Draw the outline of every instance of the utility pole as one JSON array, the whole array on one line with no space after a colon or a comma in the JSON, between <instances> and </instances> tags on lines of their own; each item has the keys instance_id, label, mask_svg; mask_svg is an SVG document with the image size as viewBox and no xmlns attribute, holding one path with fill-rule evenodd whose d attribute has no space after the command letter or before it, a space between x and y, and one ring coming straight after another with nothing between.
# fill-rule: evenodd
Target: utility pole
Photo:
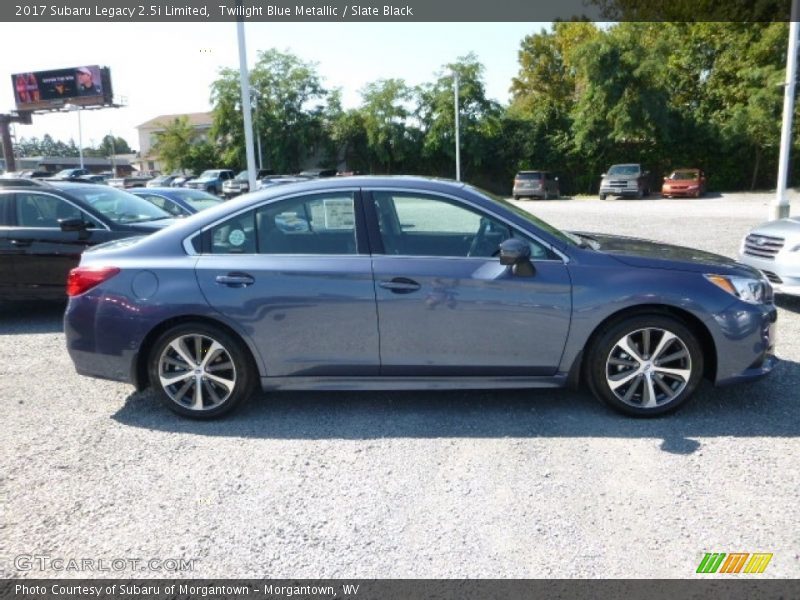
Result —
<instances>
[{"instance_id":1,"label":"utility pole","mask_svg":"<svg viewBox=\"0 0 800 600\"><path fill-rule=\"evenodd\" d=\"M771 205L769 219L779 219L788 217L790 213L790 206L789 199L786 194L789 157L791 146L791 137L792 121L795 99L795 84L797 60L798 36L798 19L800 15L800 0L792 0L791 17L787 55L786 80L784 87L784 100L780 147L779 166L775 202Z\"/></svg>"},{"instance_id":2,"label":"utility pole","mask_svg":"<svg viewBox=\"0 0 800 600\"><path fill-rule=\"evenodd\" d=\"M239 51L240 74L241 99L244 122L244 127L249 188L252 192L256 190L256 180L255 159L253 145L253 135L249 75L247 64L244 25L242 18L241 16L237 22L237 32ZM243 1L237 0L237 6L241 6Z\"/></svg>"},{"instance_id":3,"label":"utility pole","mask_svg":"<svg viewBox=\"0 0 800 600\"><path fill-rule=\"evenodd\" d=\"M458 71L454 70L453 72L454 78L454 101L455 123L455 146L456 168L456 181L461 181L460 156L460 121L459 98L459 76Z\"/></svg>"}]
</instances>

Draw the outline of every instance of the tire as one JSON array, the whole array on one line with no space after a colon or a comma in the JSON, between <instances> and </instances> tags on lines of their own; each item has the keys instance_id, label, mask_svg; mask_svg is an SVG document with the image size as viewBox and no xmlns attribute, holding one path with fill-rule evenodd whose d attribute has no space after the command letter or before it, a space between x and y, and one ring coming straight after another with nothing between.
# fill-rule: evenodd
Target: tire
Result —
<instances>
[{"instance_id":1,"label":"tire","mask_svg":"<svg viewBox=\"0 0 800 600\"><path fill-rule=\"evenodd\" d=\"M639 188L637 192L636 197L638 199L643 199L645 194L643 189Z\"/></svg>"},{"instance_id":2,"label":"tire","mask_svg":"<svg viewBox=\"0 0 800 600\"><path fill-rule=\"evenodd\" d=\"M606 194L600 193L599 195L599 199L601 200L605 200L606 198Z\"/></svg>"},{"instance_id":3,"label":"tire","mask_svg":"<svg viewBox=\"0 0 800 600\"><path fill-rule=\"evenodd\" d=\"M515 201L519 201L520 200L520 196L518 195L514 195L513 198Z\"/></svg>"},{"instance_id":4,"label":"tire","mask_svg":"<svg viewBox=\"0 0 800 600\"><path fill-rule=\"evenodd\" d=\"M689 399L700 382L704 367L702 347L695 334L682 322L672 317L657 315L638 315L613 324L596 339L589 350L586 374L590 388L596 397L621 413L637 417L653 417L671 412ZM659 355L652 362L649 356L657 351ZM659 357L669 361L659 363Z\"/></svg>"},{"instance_id":5,"label":"tire","mask_svg":"<svg viewBox=\"0 0 800 600\"><path fill-rule=\"evenodd\" d=\"M164 404L171 410L183 416L199 419L212 419L227 413L252 394L258 376L249 352L238 339L219 327L203 323L185 323L169 329L157 339L148 358L148 366L151 385L157 390ZM216 345L213 355L207 352ZM174 380L171 384L167 382L170 377ZM182 367L188 363L192 359L189 367ZM203 364L210 358L208 365ZM197 396L198 384L200 392Z\"/></svg>"}]
</instances>

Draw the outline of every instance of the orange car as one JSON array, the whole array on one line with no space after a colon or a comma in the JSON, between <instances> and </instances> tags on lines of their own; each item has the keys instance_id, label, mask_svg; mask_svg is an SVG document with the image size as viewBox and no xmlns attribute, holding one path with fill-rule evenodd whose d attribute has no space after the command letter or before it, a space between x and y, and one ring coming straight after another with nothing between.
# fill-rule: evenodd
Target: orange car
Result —
<instances>
[{"instance_id":1,"label":"orange car","mask_svg":"<svg viewBox=\"0 0 800 600\"><path fill-rule=\"evenodd\" d=\"M661 194L663 198L678 197L691 197L698 198L706 193L706 177L703 171L699 169L692 168L688 169L678 169L672 172L669 176L664 178Z\"/></svg>"}]
</instances>

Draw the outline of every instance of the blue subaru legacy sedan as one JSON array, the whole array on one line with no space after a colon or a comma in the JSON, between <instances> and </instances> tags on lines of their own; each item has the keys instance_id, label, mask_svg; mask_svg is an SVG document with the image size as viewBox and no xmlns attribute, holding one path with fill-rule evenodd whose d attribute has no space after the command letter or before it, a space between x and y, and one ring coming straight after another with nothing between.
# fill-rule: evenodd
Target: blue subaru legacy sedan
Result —
<instances>
[{"instance_id":1,"label":"blue subaru legacy sedan","mask_svg":"<svg viewBox=\"0 0 800 600\"><path fill-rule=\"evenodd\" d=\"M638 239L562 232L511 204L466 184L411 177L355 177L325 179L274 187L204 210L148 237L108 243L84 252L80 265L69 274L65 327L68 349L79 374L132 383L138 390L153 385L169 408L188 417L211 418L227 413L256 389L420 389L561 387L585 384L607 405L633 416L655 416L675 409L690 397L703 376L720 385L751 380L769 373L776 364L773 341L777 313L770 285L759 272L720 255Z\"/></svg>"}]
</instances>

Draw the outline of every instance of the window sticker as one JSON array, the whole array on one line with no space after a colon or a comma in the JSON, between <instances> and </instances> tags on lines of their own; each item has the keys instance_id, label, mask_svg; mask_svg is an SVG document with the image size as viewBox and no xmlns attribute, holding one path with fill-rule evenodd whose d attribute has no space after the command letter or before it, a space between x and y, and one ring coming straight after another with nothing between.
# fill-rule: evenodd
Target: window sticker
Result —
<instances>
[{"instance_id":1,"label":"window sticker","mask_svg":"<svg viewBox=\"0 0 800 600\"><path fill-rule=\"evenodd\" d=\"M245 242L245 233L240 229L235 229L230 232L228 239L229 243L233 246L242 246Z\"/></svg>"},{"instance_id":2,"label":"window sticker","mask_svg":"<svg viewBox=\"0 0 800 600\"><path fill-rule=\"evenodd\" d=\"M353 202L351 198L332 198L323 200L325 229L352 230L355 225L355 219Z\"/></svg>"}]
</instances>

